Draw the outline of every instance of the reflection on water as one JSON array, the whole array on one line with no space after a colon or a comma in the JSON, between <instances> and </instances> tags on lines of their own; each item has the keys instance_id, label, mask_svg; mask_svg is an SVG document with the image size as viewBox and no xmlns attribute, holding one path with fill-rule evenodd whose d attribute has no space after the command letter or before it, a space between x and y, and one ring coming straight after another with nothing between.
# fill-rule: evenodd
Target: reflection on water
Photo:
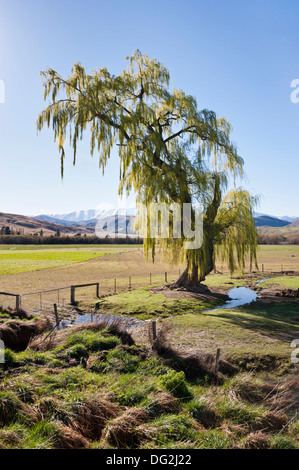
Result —
<instances>
[{"instance_id":1,"label":"reflection on water","mask_svg":"<svg viewBox=\"0 0 299 470\"><path fill-rule=\"evenodd\" d=\"M231 300L228 300L224 306L221 308L232 308L240 306L246 304L250 303L256 300L258 295L257 292L250 289L246 287L236 287L232 289L231 289L228 294Z\"/></svg>"},{"instance_id":2,"label":"reflection on water","mask_svg":"<svg viewBox=\"0 0 299 470\"><path fill-rule=\"evenodd\" d=\"M233 308L247 304L257 300L258 295L259 294L255 291L246 287L233 287L228 293L229 296L231 300L225 301L227 302L223 305L207 311L212 311L220 309Z\"/></svg>"}]
</instances>

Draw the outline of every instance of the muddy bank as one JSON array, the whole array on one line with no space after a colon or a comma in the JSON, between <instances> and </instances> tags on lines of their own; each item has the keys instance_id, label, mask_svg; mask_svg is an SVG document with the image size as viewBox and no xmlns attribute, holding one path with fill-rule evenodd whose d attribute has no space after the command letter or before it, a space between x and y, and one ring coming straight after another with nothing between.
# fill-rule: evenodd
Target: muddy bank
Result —
<instances>
[{"instance_id":1,"label":"muddy bank","mask_svg":"<svg viewBox=\"0 0 299 470\"><path fill-rule=\"evenodd\" d=\"M17 352L25 350L29 344L32 339L37 336L48 330L52 327L51 321L46 317L45 317L35 322L28 322L12 320L7 322L0 326L0 340L2 340L5 346L5 347Z\"/></svg>"}]
</instances>

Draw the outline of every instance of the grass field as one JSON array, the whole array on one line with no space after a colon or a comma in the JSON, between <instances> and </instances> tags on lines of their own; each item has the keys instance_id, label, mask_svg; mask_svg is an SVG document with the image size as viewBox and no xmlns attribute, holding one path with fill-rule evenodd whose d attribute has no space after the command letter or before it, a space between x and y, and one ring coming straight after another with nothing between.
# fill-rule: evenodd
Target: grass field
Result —
<instances>
[{"instance_id":1,"label":"grass field","mask_svg":"<svg viewBox=\"0 0 299 470\"><path fill-rule=\"evenodd\" d=\"M93 250L75 250L61 248L57 249L26 250L15 250L17 251L0 250L0 276L10 274L16 274L25 272L29 272L69 265L74 263L83 262L103 256L111 254L115 254L116 251L110 251L103 249L95 251Z\"/></svg>"},{"instance_id":2,"label":"grass field","mask_svg":"<svg viewBox=\"0 0 299 470\"><path fill-rule=\"evenodd\" d=\"M128 290L130 276L132 289L149 285L151 276L152 284L165 282L165 272L168 273L168 282L175 281L184 268L183 264L174 268L163 261L161 254L157 252L155 264L145 260L142 247L132 245L64 246L13 246L9 247L1 245L0 250L0 291L22 294L66 287L75 284L80 284L100 282L100 295L114 294L114 279L117 279L117 292ZM264 263L264 272L256 275L261 278L271 277L271 271L279 271L282 265L286 267L299 270L299 246L261 246L258 252L260 271ZM227 289L231 283L237 286L245 285L247 281L243 279L237 273L231 278L226 270L224 275L209 275L205 282L209 287L225 285ZM78 291L78 300L85 301L94 297L94 288ZM53 295L49 294L46 299L50 305L57 301L57 294ZM24 303L24 308L30 308L34 303L39 305L39 299L32 299L32 304ZM14 299L2 298L0 302L6 302L5 306L12 305ZM221 263L217 261L217 270L222 269ZM64 297L68 303L69 294ZM294 253L295 257L291 258Z\"/></svg>"},{"instance_id":3,"label":"grass field","mask_svg":"<svg viewBox=\"0 0 299 470\"><path fill-rule=\"evenodd\" d=\"M47 245L14 246L0 245L0 276L47 269L66 266L75 263L81 263L99 258L104 255L113 254L124 252L130 253L129 257L131 262L129 268L130 272L125 273L132 276L135 272L136 256L140 259L140 253L142 253L142 246L127 245L55 245L51 246ZM278 271L282 268L289 270L299 270L299 246L274 246L264 245L259 247L258 257L259 268L261 272L263 266L265 272L270 271ZM226 265L222 266L221 261L216 261L217 270L227 270ZM163 269L173 270L163 262ZM158 254L157 265L161 262L161 258ZM120 272L124 266L120 263ZM146 265L142 263L142 270ZM149 267L151 262L145 264ZM109 271L109 262L107 271Z\"/></svg>"},{"instance_id":4,"label":"grass field","mask_svg":"<svg viewBox=\"0 0 299 470\"><path fill-rule=\"evenodd\" d=\"M6 351L6 363L0 367L0 448L102 448L183 449L249 448L286 449L299 448L298 397L298 365L291 362L291 341L299 337L299 300L285 302L283 298L271 303L260 301L234 309L215 309L223 302L193 293L164 291L149 286L149 273L152 273L152 284L164 284L164 272L168 271L168 280L177 278L180 267L170 268L158 254L157 263L146 262L139 247L56 247L37 249L0 250L8 264L27 262L31 270L0 276L0 291L29 292L79 283L100 281L100 293L113 293L113 281L117 278L117 286L122 292L99 300L94 298L94 289L77 294L80 308L98 309L98 313L117 315L126 320L129 316L157 320L158 343L154 346L149 339L149 322L140 323L130 331L134 344L126 341L118 329L83 326L62 331L44 343L42 338L22 352ZM298 247L267 247L259 249L259 261L273 267L299 259ZM263 273L243 277L236 275L232 278L226 273L207 276L206 283L212 290L252 284L265 277ZM278 276L259 285L262 287L299 287L299 276ZM217 381L214 373L216 348L221 350L220 371ZM37 269L35 263L60 261L61 265ZM1 321L7 321L10 313L0 309ZM132 276L132 290L128 292L128 276ZM199 364L193 357L200 357Z\"/></svg>"}]
</instances>

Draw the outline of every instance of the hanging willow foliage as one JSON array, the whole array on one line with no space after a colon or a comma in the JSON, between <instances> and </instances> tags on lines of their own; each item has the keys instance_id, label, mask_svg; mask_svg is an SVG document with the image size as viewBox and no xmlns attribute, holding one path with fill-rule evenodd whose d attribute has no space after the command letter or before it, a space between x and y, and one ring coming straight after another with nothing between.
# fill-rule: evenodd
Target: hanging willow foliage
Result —
<instances>
[{"instance_id":1,"label":"hanging willow foliage","mask_svg":"<svg viewBox=\"0 0 299 470\"><path fill-rule=\"evenodd\" d=\"M61 159L61 174L63 178L64 147L67 138L73 150L73 162L76 163L77 144L88 128L91 136L90 146L91 154L98 153L100 167L104 171L114 145L118 146L120 161L120 176L119 193L135 191L137 195L137 202L149 207L151 203L178 203L182 208L184 203L194 204L201 203L204 209L203 247L195 250L184 250L184 235L179 238L160 239L159 243L168 259L174 263L185 260L187 264L187 280L195 282L203 279L214 267L216 253L220 253L223 259L228 262L231 271L244 268L245 258L249 255L251 260L256 261L257 238L253 216L253 207L256 201L245 189L236 189L225 196L228 178L235 180L243 175L243 160L238 154L236 147L230 140L231 128L227 120L206 109L199 110L195 97L187 95L180 89L170 89L169 84L170 79L169 72L161 63L137 51L128 59L128 68L117 76L111 75L106 68L102 68L89 75L79 63L75 64L69 77L65 79L52 69L42 72L45 101L50 100L49 104L38 116L37 127L39 132L45 125L53 128L54 140L58 143ZM150 238L149 233L144 242L145 255L151 252L154 260L158 237Z\"/></svg>"}]
</instances>

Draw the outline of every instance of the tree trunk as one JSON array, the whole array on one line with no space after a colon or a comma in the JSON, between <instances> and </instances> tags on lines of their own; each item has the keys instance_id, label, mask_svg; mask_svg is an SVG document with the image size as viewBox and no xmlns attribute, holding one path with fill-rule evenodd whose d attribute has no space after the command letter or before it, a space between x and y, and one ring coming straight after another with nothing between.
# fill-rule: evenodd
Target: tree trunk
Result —
<instances>
[{"instance_id":1,"label":"tree trunk","mask_svg":"<svg viewBox=\"0 0 299 470\"><path fill-rule=\"evenodd\" d=\"M187 263L187 267L186 269L177 280L176 282L172 284L171 288L188 287L194 287L198 286L205 280L206 276L214 270L214 247L213 242L211 237L210 242L206 248L208 249L208 256L209 262L208 260L207 266L204 272L201 272L200 276L198 276L198 266L192 261L192 270L189 276L189 260Z\"/></svg>"},{"instance_id":2,"label":"tree trunk","mask_svg":"<svg viewBox=\"0 0 299 470\"><path fill-rule=\"evenodd\" d=\"M189 270L188 266L178 279L173 283L171 287L173 288L186 287L190 287L199 286L201 282L203 282L208 274L213 271L214 267L212 262L209 266L206 271L206 272L201 274L199 278L198 273L198 268L197 266L194 262L192 265L192 271L190 276L188 273Z\"/></svg>"}]
</instances>

